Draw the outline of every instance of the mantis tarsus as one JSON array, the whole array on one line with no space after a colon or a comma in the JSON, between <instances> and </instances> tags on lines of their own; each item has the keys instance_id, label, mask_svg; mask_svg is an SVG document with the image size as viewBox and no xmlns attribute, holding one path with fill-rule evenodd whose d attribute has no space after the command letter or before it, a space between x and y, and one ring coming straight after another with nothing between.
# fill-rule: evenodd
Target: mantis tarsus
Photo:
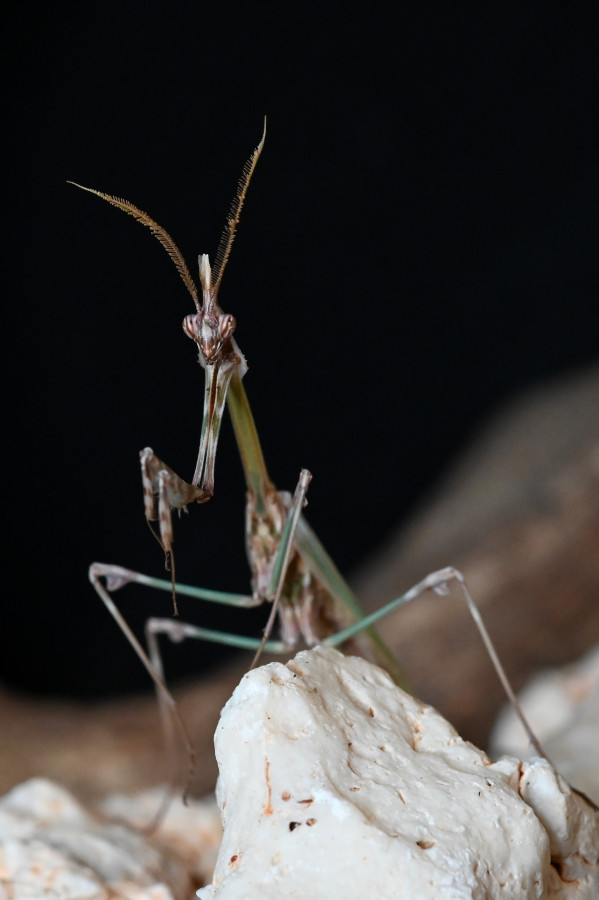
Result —
<instances>
[{"instance_id":1,"label":"mantis tarsus","mask_svg":"<svg viewBox=\"0 0 599 900\"><path fill-rule=\"evenodd\" d=\"M198 458L191 483L182 479L148 448L141 452L145 513L148 523L158 520L160 542L172 571L173 567L171 510L210 500L214 491L215 455L225 401L230 412L247 485L246 544L252 575L252 596L234 595L190 587L173 581L152 578L118 566L95 563L90 567L90 580L154 680L163 704L170 708L184 730L173 699L165 685L156 635L167 634L173 641L192 636L256 650L257 655L265 648L277 653L294 647L300 638L310 646L322 640L335 645L351 642L351 648L377 661L400 678L394 658L371 629L377 620L430 588L442 593L447 582L454 579L459 583L508 694L514 698L460 573L448 568L429 576L401 597L364 619L357 601L301 513L311 475L303 469L294 497L276 490L269 477L242 378L247 370L246 362L233 337L236 320L220 308L218 295L249 183L264 144L265 130L260 142L245 165L212 268L206 253L199 256L200 295L183 257L170 235L144 212L131 203L90 188L84 188L126 212L148 227L166 249L194 302L197 311L183 319L183 330L198 346L200 364L205 370L204 409ZM132 581L187 596L246 608L269 600L274 604L262 640L204 629L172 619L151 619L147 624L149 655L144 650L111 599L110 592ZM278 610L281 640L268 640ZM536 740L525 724L532 741Z\"/></svg>"}]
</instances>

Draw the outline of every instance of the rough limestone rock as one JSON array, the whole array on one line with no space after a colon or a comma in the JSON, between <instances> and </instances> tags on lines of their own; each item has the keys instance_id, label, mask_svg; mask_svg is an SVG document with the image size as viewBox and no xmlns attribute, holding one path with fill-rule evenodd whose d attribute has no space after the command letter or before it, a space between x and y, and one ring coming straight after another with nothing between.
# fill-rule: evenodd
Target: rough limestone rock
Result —
<instances>
[{"instance_id":1,"label":"rough limestone rock","mask_svg":"<svg viewBox=\"0 0 599 900\"><path fill-rule=\"evenodd\" d=\"M263 900L267 898L414 898L434 900L472 898L598 897L599 891L597 811L559 779L545 760L523 767L513 758L491 763L484 753L465 741L436 711L402 692L378 667L322 647L300 653L287 665L273 663L246 675L223 711L215 741L220 773L218 796L225 831L212 885L197 892L201 900Z\"/></svg>"},{"instance_id":2,"label":"rough limestone rock","mask_svg":"<svg viewBox=\"0 0 599 900\"><path fill-rule=\"evenodd\" d=\"M580 660L566 667L549 669L536 675L519 694L518 698L527 718L540 741L544 750L567 781L599 803L599 644ZM491 752L496 756L507 754L525 758L528 752L528 742L513 708L507 705L502 712L491 735Z\"/></svg>"},{"instance_id":3,"label":"rough limestone rock","mask_svg":"<svg viewBox=\"0 0 599 900\"><path fill-rule=\"evenodd\" d=\"M160 818L160 822L156 837L184 866L195 886L204 885L211 881L222 837L222 828L219 811L213 795L198 801L188 798L185 805L179 793L172 799L164 816ZM100 809L109 819L123 821L138 829L144 829L153 821L165 798L165 788L161 786L131 796L119 794L110 795L101 802Z\"/></svg>"},{"instance_id":4,"label":"rough limestone rock","mask_svg":"<svg viewBox=\"0 0 599 900\"><path fill-rule=\"evenodd\" d=\"M45 897L66 900L172 900L188 900L193 894L193 887L207 880L201 877L205 867L202 850L218 842L220 828L213 824L214 814L213 805L197 802L180 814L175 803L162 829L151 839L124 824L92 816L63 788L45 779L32 779L15 788L0 800L0 900L34 900ZM137 817L140 823L147 827L164 796L164 790L156 789L154 795L136 799L114 798L106 804L122 815ZM195 842L193 865L185 851L186 837Z\"/></svg>"},{"instance_id":5,"label":"rough limestone rock","mask_svg":"<svg viewBox=\"0 0 599 900\"><path fill-rule=\"evenodd\" d=\"M553 898L586 898L591 899L599 897L599 817L598 808L584 796L578 793L558 774L547 760L537 758L521 765L520 795L531 807L547 832L550 842L552 866L545 896Z\"/></svg>"}]
</instances>

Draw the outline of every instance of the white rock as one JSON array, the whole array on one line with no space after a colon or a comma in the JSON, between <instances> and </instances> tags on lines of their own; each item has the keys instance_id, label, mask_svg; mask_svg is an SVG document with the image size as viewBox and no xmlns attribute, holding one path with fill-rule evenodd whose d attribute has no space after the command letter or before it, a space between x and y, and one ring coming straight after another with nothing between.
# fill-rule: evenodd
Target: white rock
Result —
<instances>
[{"instance_id":1,"label":"white rock","mask_svg":"<svg viewBox=\"0 0 599 900\"><path fill-rule=\"evenodd\" d=\"M185 865L195 884L205 884L211 881L222 836L220 815L214 795L199 801L189 798L185 806L179 795L172 799L156 833L156 838ZM101 810L107 817L124 821L138 828L144 828L152 820L164 799L164 787L157 787L132 795L110 795L101 804Z\"/></svg>"},{"instance_id":2,"label":"white rock","mask_svg":"<svg viewBox=\"0 0 599 900\"><path fill-rule=\"evenodd\" d=\"M524 898L572 896L559 893L561 883L550 860L550 837L529 804L518 793L521 775L518 761L508 758L492 765L485 754L463 740L438 713L398 689L378 667L322 647L301 653L287 665L273 663L246 675L223 711L215 741L220 773L218 793L225 831L212 885L198 892L199 898L226 900L269 898L425 898ZM555 854L574 860L581 827L587 859L574 886L578 896L599 896L596 854L591 849L597 834L597 812L584 805L584 812L546 764L527 770L524 780L529 803L541 806Z\"/></svg>"},{"instance_id":3,"label":"white rock","mask_svg":"<svg viewBox=\"0 0 599 900\"><path fill-rule=\"evenodd\" d=\"M33 779L18 786L0 800L0 900L29 900L45 897L75 900L111 900L117 896L123 900L173 900L173 894L165 882L175 885L177 895L189 895L190 879L184 866L161 852L141 835L123 826L99 821L84 810L65 789L43 779Z\"/></svg>"},{"instance_id":4,"label":"white rock","mask_svg":"<svg viewBox=\"0 0 599 900\"><path fill-rule=\"evenodd\" d=\"M533 809L546 830L550 841L552 868L545 896L562 900L569 898L584 898L588 900L596 900L599 895L599 817L597 807L571 788L546 759L534 759L521 764L520 794Z\"/></svg>"},{"instance_id":5,"label":"white rock","mask_svg":"<svg viewBox=\"0 0 599 900\"><path fill-rule=\"evenodd\" d=\"M545 751L566 779L599 803L599 645L574 664L540 673L520 693L518 699ZM525 758L529 752L529 746L522 727L511 706L506 706L498 719L491 738L491 751L494 755L509 754Z\"/></svg>"},{"instance_id":6,"label":"white rock","mask_svg":"<svg viewBox=\"0 0 599 900\"><path fill-rule=\"evenodd\" d=\"M361 660L344 658L334 650L320 648L300 654L288 665L273 664L246 676L225 708L217 734L217 752L221 769L219 796L225 831L212 886L198 892L201 899L265 898L403 898L449 900L465 898L544 898L588 900L599 897L599 820L596 808L570 788L546 760L504 759L492 764L433 710L397 689L382 671ZM190 880L204 878L219 835L212 803L194 802L189 809L173 806L153 843L132 830L92 817L64 790L42 779L33 779L0 799L0 900L50 897L70 900L167 900L190 897ZM148 823L162 796L158 789L134 798L108 798L104 811Z\"/></svg>"}]
</instances>

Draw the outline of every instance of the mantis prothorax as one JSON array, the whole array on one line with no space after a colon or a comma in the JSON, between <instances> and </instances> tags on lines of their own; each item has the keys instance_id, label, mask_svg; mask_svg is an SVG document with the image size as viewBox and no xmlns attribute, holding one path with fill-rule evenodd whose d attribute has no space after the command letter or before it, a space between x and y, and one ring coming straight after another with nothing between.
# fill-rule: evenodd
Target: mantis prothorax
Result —
<instances>
[{"instance_id":1,"label":"mantis prothorax","mask_svg":"<svg viewBox=\"0 0 599 900\"><path fill-rule=\"evenodd\" d=\"M371 628L376 621L430 588L442 593L448 580L458 581L488 649L491 643L461 576L455 569L445 569L429 576L401 597L364 619L355 597L301 513L311 475L303 469L293 500L288 494L277 491L269 478L249 403L241 381L248 367L233 337L235 319L220 308L218 294L249 183L264 144L265 130L260 142L245 165L212 268L206 253L198 258L202 300L183 257L170 235L146 213L126 201L90 188L84 188L126 212L150 229L170 255L197 309L183 320L184 332L198 345L199 361L205 372L204 409L197 465L191 482L184 481L148 448L140 452L145 512L148 523L159 519L159 539L172 569L172 534L171 509L183 509L191 502L205 503L213 493L215 456L225 400L230 412L247 485L246 544L252 575L252 596L236 595L201 589L176 583L150 577L118 566L95 563L89 568L92 584L134 648L157 686L163 710L168 707L184 731L174 700L165 685L156 635L166 634L173 640L195 637L251 649L281 652L295 647L301 637L308 646L324 641L336 645L350 642L351 648L386 667L396 679L400 677L394 658ZM109 592L133 582L209 601L247 607L270 601L274 602L262 640L205 629L170 619L151 619L146 627L150 651L148 656L114 604ZM268 640L276 614L278 610L281 640ZM513 696L493 649L491 658L512 700ZM525 722L530 739L537 741Z\"/></svg>"}]
</instances>

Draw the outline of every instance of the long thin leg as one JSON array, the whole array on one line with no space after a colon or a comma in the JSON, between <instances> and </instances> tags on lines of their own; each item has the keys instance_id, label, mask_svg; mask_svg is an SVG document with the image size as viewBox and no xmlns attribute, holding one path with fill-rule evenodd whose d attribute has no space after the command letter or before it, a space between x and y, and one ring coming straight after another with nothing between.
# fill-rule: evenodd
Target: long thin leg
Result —
<instances>
[{"instance_id":1,"label":"long thin leg","mask_svg":"<svg viewBox=\"0 0 599 900\"><path fill-rule=\"evenodd\" d=\"M175 731L180 732L189 763L184 792L186 797L196 769L195 753L192 741L175 699L166 684L156 637L158 633L165 633L174 641L180 641L188 637L192 637L255 651L262 643L260 639L247 637L201 628L172 619L151 619L145 624L149 653L145 651L111 597L110 592L118 589L129 583L137 583L171 592L171 582L161 579L156 579L118 566L95 563L89 568L89 578L94 588L106 607L117 623L150 676L156 688L169 768L169 786L162 804L146 830L153 830L161 818L177 786L177 759ZM186 585L175 585L179 594L214 602L241 607L253 607L262 602L251 596L225 593L196 588ZM283 653L288 648L281 642L271 641L266 643L266 649L276 654Z\"/></svg>"},{"instance_id":2,"label":"long thin leg","mask_svg":"<svg viewBox=\"0 0 599 900\"><path fill-rule=\"evenodd\" d=\"M155 647L155 636L161 634L166 635L173 643L179 643L188 638L201 640L241 649L257 651L259 648L273 654L281 654L292 649L285 642L275 640L267 641L263 644L262 639L205 628L173 619L153 617L147 620L145 628L149 646ZM150 665L158 671L162 671L162 664L154 666L154 649L149 654ZM157 657L161 660L159 653Z\"/></svg>"},{"instance_id":3,"label":"long thin leg","mask_svg":"<svg viewBox=\"0 0 599 900\"><path fill-rule=\"evenodd\" d=\"M90 569L90 579L95 585L95 579L101 577L106 579L108 591L112 592L121 588L130 583L135 583L145 586L169 592L171 588L171 582L164 579L155 578L117 565L100 563L93 563ZM261 604L261 599L249 595L223 592L188 585L177 582L176 587L178 594L219 604L231 606L250 608Z\"/></svg>"},{"instance_id":4,"label":"long thin leg","mask_svg":"<svg viewBox=\"0 0 599 900\"><path fill-rule=\"evenodd\" d=\"M167 687L162 676L162 672L154 666L126 621L114 603L107 589L100 581L102 564L95 564L90 567L89 574L90 581L121 629L154 682L160 700L159 703L163 720L168 715L169 721L180 731L189 761L189 770L186 789L191 784L196 766L194 748L190 736L175 699ZM170 790L175 788L175 773L171 770L170 777ZM172 736L173 728L169 725L167 732Z\"/></svg>"},{"instance_id":5,"label":"long thin leg","mask_svg":"<svg viewBox=\"0 0 599 900\"><path fill-rule=\"evenodd\" d=\"M118 566L94 562L89 568L89 579L106 607L117 623L154 682L160 699L169 709L176 706L175 700L166 686L159 654L147 654L116 605L110 593L130 583L134 583L170 591L171 583L162 579L158 579ZM195 626L173 619L151 618L145 626L149 638L158 633L165 633L175 642L191 637L245 649L257 650L261 643L260 639L247 637ZM249 608L260 605L262 599L247 595L231 594L203 589L177 583L176 588L179 594L231 606ZM281 653L287 648L281 641L266 642L266 649L274 653ZM107 580L105 586L101 579Z\"/></svg>"},{"instance_id":6,"label":"long thin leg","mask_svg":"<svg viewBox=\"0 0 599 900\"><path fill-rule=\"evenodd\" d=\"M449 591L448 582L453 581L457 582L466 601L469 610L484 643L494 668L508 698L520 720L531 743L540 756L545 757L550 761L527 720L516 697L477 607L469 591L463 575L460 571L452 567L447 567L430 574L405 593L356 623L329 637L323 643L336 647L363 629L375 623L390 613L431 589L440 595L447 595Z\"/></svg>"}]
</instances>

